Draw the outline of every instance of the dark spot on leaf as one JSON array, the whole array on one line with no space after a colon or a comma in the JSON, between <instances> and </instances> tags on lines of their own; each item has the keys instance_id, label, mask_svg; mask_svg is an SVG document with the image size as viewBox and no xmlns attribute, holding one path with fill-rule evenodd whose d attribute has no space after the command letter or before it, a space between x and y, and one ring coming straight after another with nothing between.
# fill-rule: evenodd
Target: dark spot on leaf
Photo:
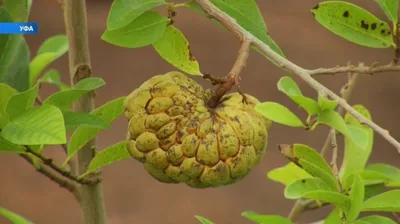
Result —
<instances>
[{"instance_id":1,"label":"dark spot on leaf","mask_svg":"<svg viewBox=\"0 0 400 224\"><path fill-rule=\"evenodd\" d=\"M191 52L190 45L188 45L189 59L191 61L196 61L195 57L193 56Z\"/></svg>"},{"instance_id":2,"label":"dark spot on leaf","mask_svg":"<svg viewBox=\"0 0 400 224\"><path fill-rule=\"evenodd\" d=\"M380 26L383 26L384 24L385 23L380 23Z\"/></svg>"},{"instance_id":3,"label":"dark spot on leaf","mask_svg":"<svg viewBox=\"0 0 400 224\"><path fill-rule=\"evenodd\" d=\"M366 24L364 20L362 20L361 23L361 28L368 30L369 26L367 23Z\"/></svg>"},{"instance_id":4,"label":"dark spot on leaf","mask_svg":"<svg viewBox=\"0 0 400 224\"><path fill-rule=\"evenodd\" d=\"M343 17L347 18L348 16L349 18L349 12L347 10L343 13Z\"/></svg>"},{"instance_id":5,"label":"dark spot on leaf","mask_svg":"<svg viewBox=\"0 0 400 224\"><path fill-rule=\"evenodd\" d=\"M372 23L371 25L371 29L374 30L376 29L377 25L376 23Z\"/></svg>"},{"instance_id":6,"label":"dark spot on leaf","mask_svg":"<svg viewBox=\"0 0 400 224\"><path fill-rule=\"evenodd\" d=\"M312 8L315 9L315 10L319 8L319 4L318 4Z\"/></svg>"},{"instance_id":7,"label":"dark spot on leaf","mask_svg":"<svg viewBox=\"0 0 400 224\"><path fill-rule=\"evenodd\" d=\"M304 179L303 178L302 183L306 183L306 180Z\"/></svg>"}]
</instances>

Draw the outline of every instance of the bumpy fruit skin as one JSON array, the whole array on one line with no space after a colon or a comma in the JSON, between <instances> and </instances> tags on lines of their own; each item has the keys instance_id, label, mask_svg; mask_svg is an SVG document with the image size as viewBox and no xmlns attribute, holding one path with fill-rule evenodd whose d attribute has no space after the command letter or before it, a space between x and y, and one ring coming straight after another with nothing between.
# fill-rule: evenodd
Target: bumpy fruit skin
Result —
<instances>
[{"instance_id":1,"label":"bumpy fruit skin","mask_svg":"<svg viewBox=\"0 0 400 224\"><path fill-rule=\"evenodd\" d=\"M146 170L156 179L165 183L185 183L192 188L199 188L216 187L231 184L245 177L260 161L266 150L268 134L271 122L254 111L253 107L259 101L250 95L246 95L248 105L242 102L242 96L238 93L227 94L221 99L221 103L215 109L207 108L206 103L210 96L209 91L204 91L202 87L184 74L177 72L170 72L166 74L154 76L131 93L125 100L125 117L129 120L127 140L128 149L132 157L143 163Z\"/></svg>"}]
</instances>

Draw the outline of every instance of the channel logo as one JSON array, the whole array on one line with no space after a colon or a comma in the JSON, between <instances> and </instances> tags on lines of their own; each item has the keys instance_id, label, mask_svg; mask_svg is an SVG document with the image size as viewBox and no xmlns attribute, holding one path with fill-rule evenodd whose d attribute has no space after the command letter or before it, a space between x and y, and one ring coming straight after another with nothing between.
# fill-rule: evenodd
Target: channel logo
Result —
<instances>
[{"instance_id":1,"label":"channel logo","mask_svg":"<svg viewBox=\"0 0 400 224\"><path fill-rule=\"evenodd\" d=\"M10 22L4 23L6 22L0 22L0 34L38 34L38 24L35 22L28 22L24 23Z\"/></svg>"}]
</instances>

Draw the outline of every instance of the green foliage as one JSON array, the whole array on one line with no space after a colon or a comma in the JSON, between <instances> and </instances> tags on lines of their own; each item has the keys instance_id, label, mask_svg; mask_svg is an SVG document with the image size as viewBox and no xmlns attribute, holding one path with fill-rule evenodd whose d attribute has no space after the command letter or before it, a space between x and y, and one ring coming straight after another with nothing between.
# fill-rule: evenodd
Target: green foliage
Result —
<instances>
[{"instance_id":1,"label":"green foliage","mask_svg":"<svg viewBox=\"0 0 400 224\"><path fill-rule=\"evenodd\" d=\"M66 130L69 131L75 128L80 127L95 128L104 129L108 129L111 125L106 121L100 117L91 114L78 112L68 111L63 111L63 113L65 124Z\"/></svg>"},{"instance_id":2,"label":"green foliage","mask_svg":"<svg viewBox=\"0 0 400 224\"><path fill-rule=\"evenodd\" d=\"M1 133L2 137L7 140L15 144L24 145L58 144L66 144L66 133L63 116L61 111L57 107L51 106L42 106L40 107L34 107L26 111L16 118L10 121L3 129Z\"/></svg>"},{"instance_id":3,"label":"green foliage","mask_svg":"<svg viewBox=\"0 0 400 224\"><path fill-rule=\"evenodd\" d=\"M339 208L337 207L335 207L329 214L327 218L324 220L323 224L338 224L342 222L341 213Z\"/></svg>"},{"instance_id":4,"label":"green foliage","mask_svg":"<svg viewBox=\"0 0 400 224\"><path fill-rule=\"evenodd\" d=\"M293 127L304 127L304 126L301 120L293 113L287 108L284 106L280 104L273 102L262 102L264 103L260 103L255 106L255 110L260 114L269 119L272 121Z\"/></svg>"},{"instance_id":5,"label":"green foliage","mask_svg":"<svg viewBox=\"0 0 400 224\"><path fill-rule=\"evenodd\" d=\"M247 211L242 213L242 216L250 220L254 223L261 224L292 224L292 223L289 219L276 215L260 215L256 213L249 211Z\"/></svg>"},{"instance_id":6,"label":"green foliage","mask_svg":"<svg viewBox=\"0 0 400 224\"><path fill-rule=\"evenodd\" d=\"M392 33L389 24L379 19L374 15L358 6L348 2L342 1L324 1L313 8L311 11L314 17L321 25L335 34L340 36L347 40L360 45L373 48L381 48L396 47L392 37Z\"/></svg>"},{"instance_id":7,"label":"green foliage","mask_svg":"<svg viewBox=\"0 0 400 224\"><path fill-rule=\"evenodd\" d=\"M26 22L28 19L29 14L31 5L31 0L4 0L4 4L5 8L10 15L12 19L12 21L17 22Z\"/></svg>"},{"instance_id":8,"label":"green foliage","mask_svg":"<svg viewBox=\"0 0 400 224\"><path fill-rule=\"evenodd\" d=\"M29 69L30 85L34 85L39 76L44 69L50 64L63 55L68 51L68 41L66 35L57 35L52 37L51 37L44 41L40 47L36 55L32 60L29 65Z\"/></svg>"},{"instance_id":9,"label":"green foliage","mask_svg":"<svg viewBox=\"0 0 400 224\"><path fill-rule=\"evenodd\" d=\"M106 148L97 153L90 163L88 168L86 172L79 177L84 177L90 173L95 171L103 167L111 164L115 162L130 158L132 158L130 154L127 149L127 143L126 141L122 141Z\"/></svg>"},{"instance_id":10,"label":"green foliage","mask_svg":"<svg viewBox=\"0 0 400 224\"><path fill-rule=\"evenodd\" d=\"M275 169L268 172L267 177L272 180L281 183L285 185L287 185L297 180L311 177L311 175L297 165L291 162L284 166L285 167L280 167Z\"/></svg>"},{"instance_id":11,"label":"green foliage","mask_svg":"<svg viewBox=\"0 0 400 224\"><path fill-rule=\"evenodd\" d=\"M202 75L199 69L199 65L197 61L194 57L191 52L190 46L184 35L175 27L171 25L172 26L168 26L162 38L153 44L154 48L159 55L168 62L174 66L189 74L201 76Z\"/></svg>"},{"instance_id":12,"label":"green foliage","mask_svg":"<svg viewBox=\"0 0 400 224\"><path fill-rule=\"evenodd\" d=\"M200 221L201 224L213 224L215 223L201 216L197 216L196 214L195 218L199 221Z\"/></svg>"},{"instance_id":13,"label":"green foliage","mask_svg":"<svg viewBox=\"0 0 400 224\"><path fill-rule=\"evenodd\" d=\"M280 79L278 83L278 90L279 90L284 93L292 100L301 107L305 110L306 110L310 117L311 116L317 114L320 110L319 106L316 101L310 98L304 96L301 91L297 84L292 78L285 76Z\"/></svg>"},{"instance_id":14,"label":"green foliage","mask_svg":"<svg viewBox=\"0 0 400 224\"><path fill-rule=\"evenodd\" d=\"M64 164L65 165L84 145L98 134L104 129L98 128L78 127L73 133L69 141L68 146L68 157ZM101 118L105 121L110 123L120 116L124 112L123 103L125 97L121 97L108 102L100 107L92 111L91 114L97 116Z\"/></svg>"},{"instance_id":15,"label":"green foliage","mask_svg":"<svg viewBox=\"0 0 400 224\"><path fill-rule=\"evenodd\" d=\"M350 199L350 208L347 215L346 214L346 219L349 223L357 219L361 210L364 199L364 185L363 181L359 175L355 173L353 180L353 184L349 195Z\"/></svg>"},{"instance_id":16,"label":"green foliage","mask_svg":"<svg viewBox=\"0 0 400 224\"><path fill-rule=\"evenodd\" d=\"M398 21L398 13L399 7L398 0L375 0L379 5L389 19L393 22L397 23Z\"/></svg>"},{"instance_id":17,"label":"green foliage","mask_svg":"<svg viewBox=\"0 0 400 224\"><path fill-rule=\"evenodd\" d=\"M17 117L23 113L27 110L33 107L35 100L37 97L39 89L39 85L36 85L26 91L21 93L17 93L11 96L8 102L6 107L6 111L10 119L13 119Z\"/></svg>"},{"instance_id":18,"label":"green foliage","mask_svg":"<svg viewBox=\"0 0 400 224\"><path fill-rule=\"evenodd\" d=\"M362 211L375 211L396 212L400 212L400 190L391 190L375 196L370 198L363 202Z\"/></svg>"},{"instance_id":19,"label":"green foliage","mask_svg":"<svg viewBox=\"0 0 400 224\"><path fill-rule=\"evenodd\" d=\"M6 152L19 153L23 153L24 151L24 149L19 145L14 144L10 142L5 139L0 135L0 152Z\"/></svg>"},{"instance_id":20,"label":"green foliage","mask_svg":"<svg viewBox=\"0 0 400 224\"><path fill-rule=\"evenodd\" d=\"M0 84L0 96L1 94L0 101L0 128L3 128L9 121L9 116L6 111L7 105L10 99L13 95L17 93L17 90L16 90L8 85L1 83Z\"/></svg>"},{"instance_id":21,"label":"green foliage","mask_svg":"<svg viewBox=\"0 0 400 224\"><path fill-rule=\"evenodd\" d=\"M116 30L126 26L147 11L153 8L166 4L167 3L163 0L115 0L112 5L108 16L107 23L107 30Z\"/></svg>"},{"instance_id":22,"label":"green foliage","mask_svg":"<svg viewBox=\"0 0 400 224\"><path fill-rule=\"evenodd\" d=\"M67 90L71 88L67 85L63 83L62 83L61 79L60 74L59 72L53 69L50 69L52 70L47 71L39 81L42 83L54 84L55 85L61 90Z\"/></svg>"},{"instance_id":23,"label":"green foliage","mask_svg":"<svg viewBox=\"0 0 400 224\"><path fill-rule=\"evenodd\" d=\"M318 105L321 111L328 110L333 110L337 107L338 103L338 100L332 100L328 99L320 94L318 96Z\"/></svg>"},{"instance_id":24,"label":"green foliage","mask_svg":"<svg viewBox=\"0 0 400 224\"><path fill-rule=\"evenodd\" d=\"M96 77L91 77L84 79L79 82L74 86L71 88L67 90L57 92L48 97L43 103L45 105L53 105L58 107L62 109L67 109L78 99L85 94L96 89L101 87L105 85L105 81L103 79Z\"/></svg>"},{"instance_id":25,"label":"green foliage","mask_svg":"<svg viewBox=\"0 0 400 224\"><path fill-rule=\"evenodd\" d=\"M147 46L152 44L161 39L166 29L168 23L168 19L157 12L147 11L128 24L128 25L116 30L106 30L103 34L101 38L105 41L111 44L122 47L133 48L137 48Z\"/></svg>"},{"instance_id":26,"label":"green foliage","mask_svg":"<svg viewBox=\"0 0 400 224\"><path fill-rule=\"evenodd\" d=\"M396 222L388 218L383 216L374 215L365 217L359 219L352 223L355 224L396 224Z\"/></svg>"},{"instance_id":27,"label":"green foliage","mask_svg":"<svg viewBox=\"0 0 400 224\"><path fill-rule=\"evenodd\" d=\"M2 216L14 224L32 224L34 223L30 221L11 211L0 207L0 216Z\"/></svg>"}]
</instances>

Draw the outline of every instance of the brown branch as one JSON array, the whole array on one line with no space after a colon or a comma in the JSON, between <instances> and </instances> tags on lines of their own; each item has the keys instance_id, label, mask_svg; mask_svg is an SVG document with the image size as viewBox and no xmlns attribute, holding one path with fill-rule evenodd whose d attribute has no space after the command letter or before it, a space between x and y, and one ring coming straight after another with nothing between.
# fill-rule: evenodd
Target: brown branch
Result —
<instances>
[{"instance_id":1,"label":"brown branch","mask_svg":"<svg viewBox=\"0 0 400 224\"><path fill-rule=\"evenodd\" d=\"M396 65L395 63L391 63L384 65L380 66L372 65L368 67L369 66L355 66L351 65L340 67L340 66L332 68L320 68L312 70L308 70L309 74L312 76L322 75L326 75L341 74L341 73L345 74L349 72L354 73L366 74L370 74L386 72L400 71L400 65Z\"/></svg>"},{"instance_id":2,"label":"brown branch","mask_svg":"<svg viewBox=\"0 0 400 224\"><path fill-rule=\"evenodd\" d=\"M63 176L73 181L78 183L87 185L91 185L95 184L99 182L99 180L81 179L78 178L72 174L72 173L61 168L55 164L54 164L52 159L48 158L47 158L31 149L30 147L26 146L25 147L25 151L33 155L39 159L46 165L48 166L53 170Z\"/></svg>"},{"instance_id":3,"label":"brown branch","mask_svg":"<svg viewBox=\"0 0 400 224\"><path fill-rule=\"evenodd\" d=\"M332 156L330 164L333 172L335 176L339 183L340 183L339 174L337 163L338 149L336 137L336 131L335 129L331 129L330 133L331 139L331 144Z\"/></svg>"},{"instance_id":4,"label":"brown branch","mask_svg":"<svg viewBox=\"0 0 400 224\"><path fill-rule=\"evenodd\" d=\"M208 106L211 108L215 108L218 104L221 98L235 85L239 87L240 74L246 64L247 60L249 56L249 52L251 43L247 38L242 38L242 43L238 53L238 56L231 70L228 75L222 78L215 78L208 74L204 74L203 78L212 82L213 85L218 85L216 90L208 102Z\"/></svg>"},{"instance_id":5,"label":"brown branch","mask_svg":"<svg viewBox=\"0 0 400 224\"><path fill-rule=\"evenodd\" d=\"M335 93L320 83L312 77L313 71L302 68L273 51L270 46L269 46L239 25L234 19L218 8L211 3L210 0L196 0L207 14L218 21L240 38L246 38L256 47L278 65L282 68L300 77L304 81L318 92L318 93L329 96L332 100L338 100L340 106L352 115L363 124L365 124L370 127L384 138L390 143L395 146L400 154L400 143L390 135L388 131L382 128L370 120L366 118L351 106L343 99ZM366 71L353 70L353 72L366 73Z\"/></svg>"},{"instance_id":6,"label":"brown branch","mask_svg":"<svg viewBox=\"0 0 400 224\"><path fill-rule=\"evenodd\" d=\"M28 155L24 154L20 154L21 157L30 164L34 166L38 172L49 178L51 180L57 183L60 187L64 188L72 193L78 200L79 198L79 196L76 187L68 181L61 178L56 175L41 165L37 166L34 163L34 162Z\"/></svg>"}]
</instances>

